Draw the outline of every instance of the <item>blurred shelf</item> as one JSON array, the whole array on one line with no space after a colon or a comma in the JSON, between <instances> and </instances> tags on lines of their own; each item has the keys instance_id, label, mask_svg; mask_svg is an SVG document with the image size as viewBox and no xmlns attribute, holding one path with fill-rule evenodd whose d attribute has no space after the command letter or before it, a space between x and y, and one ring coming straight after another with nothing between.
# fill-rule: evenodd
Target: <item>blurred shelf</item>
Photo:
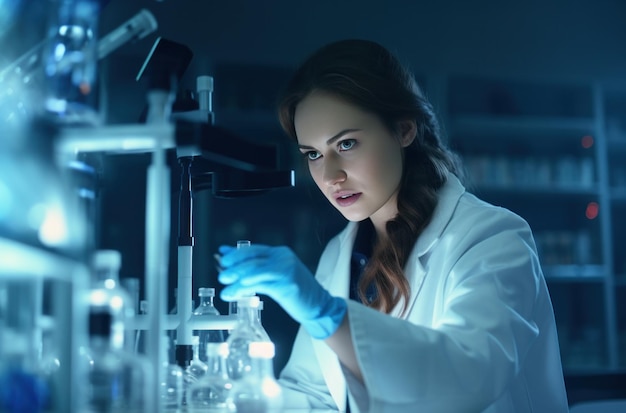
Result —
<instances>
[{"instance_id":1,"label":"blurred shelf","mask_svg":"<svg viewBox=\"0 0 626 413\"><path fill-rule=\"evenodd\" d=\"M579 138L581 133L588 134L594 130L594 119L536 117L524 116L466 115L458 115L453 118L450 124L453 131L460 133L476 133L505 134L510 135L512 131L516 134L539 133L555 133L559 132L570 133L576 133L576 138Z\"/></svg>"},{"instance_id":2,"label":"blurred shelf","mask_svg":"<svg viewBox=\"0 0 626 413\"><path fill-rule=\"evenodd\" d=\"M564 184L560 185L545 185L525 184L476 184L473 188L474 192L484 195L517 196L560 196L564 195L571 196L599 196L600 191L592 186L568 185Z\"/></svg>"},{"instance_id":3,"label":"blurred shelf","mask_svg":"<svg viewBox=\"0 0 626 413\"><path fill-rule=\"evenodd\" d=\"M608 145L611 150L626 151L626 137L620 139L616 138L608 139L607 142Z\"/></svg>"},{"instance_id":4,"label":"blurred shelf","mask_svg":"<svg viewBox=\"0 0 626 413\"><path fill-rule=\"evenodd\" d=\"M547 281L552 282L601 282L605 280L607 275L607 270L605 266L601 265L549 265L547 266L543 266L544 275Z\"/></svg>"},{"instance_id":5,"label":"blurred shelf","mask_svg":"<svg viewBox=\"0 0 626 413\"><path fill-rule=\"evenodd\" d=\"M620 287L626 287L626 274L616 274L614 278L614 280L615 286Z\"/></svg>"},{"instance_id":6,"label":"blurred shelf","mask_svg":"<svg viewBox=\"0 0 626 413\"><path fill-rule=\"evenodd\" d=\"M0 237L0 261L2 264L0 267L0 279L25 279L29 278L38 279L54 279L71 283L83 277L82 280L88 280L88 274L86 268L78 261L61 255L51 250L44 249L21 243L11 239Z\"/></svg>"},{"instance_id":7,"label":"blurred shelf","mask_svg":"<svg viewBox=\"0 0 626 413\"><path fill-rule=\"evenodd\" d=\"M626 187L613 187L615 188L611 188L610 192L611 194L611 198L613 201L622 202L626 202Z\"/></svg>"}]
</instances>

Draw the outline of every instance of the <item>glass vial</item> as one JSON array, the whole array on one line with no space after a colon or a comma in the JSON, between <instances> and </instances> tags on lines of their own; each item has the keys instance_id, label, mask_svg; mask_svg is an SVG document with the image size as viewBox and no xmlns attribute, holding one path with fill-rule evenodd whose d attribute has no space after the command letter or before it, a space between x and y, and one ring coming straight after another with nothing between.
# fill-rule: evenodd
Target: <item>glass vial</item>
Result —
<instances>
[{"instance_id":1,"label":"glass vial","mask_svg":"<svg viewBox=\"0 0 626 413\"><path fill-rule=\"evenodd\" d=\"M233 388L232 401L236 408L237 413L277 413L282 411L283 401L282 390L274 375L273 364L273 360L275 353L275 348L273 343L269 342L251 342L249 346L249 356L252 363L252 368L251 373L247 375L241 380L235 383Z\"/></svg>"},{"instance_id":2,"label":"glass vial","mask_svg":"<svg viewBox=\"0 0 626 413\"><path fill-rule=\"evenodd\" d=\"M251 371L251 361L248 354L249 348L249 344L253 342L267 341L267 335L259 328L258 317L258 308L260 300L258 296L244 297L237 301L238 305L237 323L231 332L227 340L229 346L228 369L230 377L234 380L238 380L242 378Z\"/></svg>"},{"instance_id":3,"label":"glass vial","mask_svg":"<svg viewBox=\"0 0 626 413\"><path fill-rule=\"evenodd\" d=\"M52 9L49 15L47 46L44 50L44 66L46 82L45 111L64 123L81 124L94 124L98 122L96 109L97 103L96 93L97 79L97 60L98 24L100 8L100 0L56 0L51 2Z\"/></svg>"},{"instance_id":4,"label":"glass vial","mask_svg":"<svg viewBox=\"0 0 626 413\"><path fill-rule=\"evenodd\" d=\"M187 407L190 412L198 413L211 412L217 413L234 412L235 408L230 399L231 391L233 386L227 370L227 359L229 352L228 344L224 342L220 343L212 342L207 344L207 363L208 369L206 375L187 390Z\"/></svg>"},{"instance_id":5,"label":"glass vial","mask_svg":"<svg viewBox=\"0 0 626 413\"><path fill-rule=\"evenodd\" d=\"M184 374L184 383L185 389L189 388L192 384L196 382L200 379L206 374L208 367L204 362L200 360L199 355L199 336L192 336L192 359L189 364L185 369Z\"/></svg>"},{"instance_id":6,"label":"glass vial","mask_svg":"<svg viewBox=\"0 0 626 413\"><path fill-rule=\"evenodd\" d=\"M160 388L161 390L160 398L162 406L167 410L171 410L176 411L182 407L184 391L184 373L182 368L175 364L170 363L168 356L170 344L169 338L167 336L163 336L162 349L163 352L162 356L164 361L162 363L163 374Z\"/></svg>"},{"instance_id":7,"label":"glass vial","mask_svg":"<svg viewBox=\"0 0 626 413\"><path fill-rule=\"evenodd\" d=\"M85 391L80 394L85 397L85 412L116 412L120 411L136 413L145 411L150 380L150 368L149 363L145 358L126 352L122 346L112 338L112 327L113 321L111 315L105 312L91 312L89 320L89 346L81 352L82 360L87 364L88 374L88 380Z\"/></svg>"},{"instance_id":8,"label":"glass vial","mask_svg":"<svg viewBox=\"0 0 626 413\"><path fill-rule=\"evenodd\" d=\"M198 288L198 294L200 302L197 308L193 312L193 316L216 315L221 315L214 305L215 289L213 288ZM206 361L206 345L210 342L225 342L225 335L223 330L194 330L193 334L199 336L199 357L201 361Z\"/></svg>"}]
</instances>

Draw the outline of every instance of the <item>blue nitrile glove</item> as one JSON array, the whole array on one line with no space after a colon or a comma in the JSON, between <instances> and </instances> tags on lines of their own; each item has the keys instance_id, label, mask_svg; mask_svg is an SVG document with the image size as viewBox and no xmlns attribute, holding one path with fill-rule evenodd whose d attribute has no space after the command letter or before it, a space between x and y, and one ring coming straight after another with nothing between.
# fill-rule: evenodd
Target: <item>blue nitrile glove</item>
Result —
<instances>
[{"instance_id":1,"label":"blue nitrile glove","mask_svg":"<svg viewBox=\"0 0 626 413\"><path fill-rule=\"evenodd\" d=\"M228 246L222 246L218 249L221 256L219 263L222 269L218 277L219 282L226 285L219 296L226 301L234 301L239 297L256 293L269 296L279 304L291 317L302 325L313 338L324 339L332 335L342 322L347 310L347 305L344 299L332 296L320 285L308 269L288 247L273 247L256 244L246 248L239 249Z\"/></svg>"}]
</instances>

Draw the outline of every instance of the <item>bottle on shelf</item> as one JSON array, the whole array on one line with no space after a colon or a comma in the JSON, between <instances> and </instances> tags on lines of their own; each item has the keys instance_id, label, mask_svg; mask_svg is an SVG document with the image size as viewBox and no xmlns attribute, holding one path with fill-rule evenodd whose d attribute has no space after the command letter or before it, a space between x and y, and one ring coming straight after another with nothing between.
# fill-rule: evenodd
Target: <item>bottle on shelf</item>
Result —
<instances>
[{"instance_id":1,"label":"bottle on shelf","mask_svg":"<svg viewBox=\"0 0 626 413\"><path fill-rule=\"evenodd\" d=\"M252 367L250 358L248 354L249 348L249 344L253 342L268 342L268 337L258 320L258 309L260 300L258 296L241 297L237 302L238 311L237 314L237 323L231 332L227 340L229 348L228 364L229 374L233 380L238 380L250 372Z\"/></svg>"},{"instance_id":2,"label":"bottle on shelf","mask_svg":"<svg viewBox=\"0 0 626 413\"><path fill-rule=\"evenodd\" d=\"M214 305L215 289L213 288L199 288L198 291L199 300L200 300L198 307L195 308L192 316L216 315L220 315L220 313ZM194 330L193 334L199 336L199 357L201 361L206 361L206 345L210 342L221 342L225 341L225 335L223 330Z\"/></svg>"},{"instance_id":3,"label":"bottle on shelf","mask_svg":"<svg viewBox=\"0 0 626 413\"><path fill-rule=\"evenodd\" d=\"M227 365L227 359L229 352L228 344L225 342L211 342L207 344L207 362L208 370L204 376L187 390L187 407L190 412L206 412L223 413L236 411L231 399L232 381L228 374Z\"/></svg>"},{"instance_id":4,"label":"bottle on shelf","mask_svg":"<svg viewBox=\"0 0 626 413\"><path fill-rule=\"evenodd\" d=\"M251 366L251 372L240 380L234 383L232 394L232 401L238 413L277 413L282 411L283 403L283 399L282 390L274 375L273 360L275 353L275 347L273 343L269 342L250 342L249 347L248 354L252 363Z\"/></svg>"}]
</instances>

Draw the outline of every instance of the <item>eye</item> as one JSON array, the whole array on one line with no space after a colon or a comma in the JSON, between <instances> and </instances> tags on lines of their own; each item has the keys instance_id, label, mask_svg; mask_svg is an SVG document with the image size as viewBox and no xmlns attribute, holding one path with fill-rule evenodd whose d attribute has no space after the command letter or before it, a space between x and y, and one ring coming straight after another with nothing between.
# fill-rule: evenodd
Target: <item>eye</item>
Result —
<instances>
[{"instance_id":1,"label":"eye","mask_svg":"<svg viewBox=\"0 0 626 413\"><path fill-rule=\"evenodd\" d=\"M352 149L356 144L357 143L355 139L347 139L340 142L339 142L338 146L341 151L346 151Z\"/></svg>"},{"instance_id":2,"label":"eye","mask_svg":"<svg viewBox=\"0 0 626 413\"><path fill-rule=\"evenodd\" d=\"M308 151L302 153L303 157L308 160L311 161L313 161L321 157L321 155L319 152L315 151Z\"/></svg>"}]
</instances>

